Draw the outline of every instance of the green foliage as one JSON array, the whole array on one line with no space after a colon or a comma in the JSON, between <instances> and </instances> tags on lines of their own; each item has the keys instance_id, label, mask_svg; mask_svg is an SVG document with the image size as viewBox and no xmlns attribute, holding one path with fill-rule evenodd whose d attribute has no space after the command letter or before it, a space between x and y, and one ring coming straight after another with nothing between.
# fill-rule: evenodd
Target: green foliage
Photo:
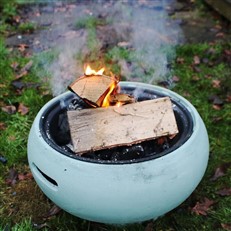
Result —
<instances>
[{"instance_id":1,"label":"green foliage","mask_svg":"<svg viewBox=\"0 0 231 231\"><path fill-rule=\"evenodd\" d=\"M21 33L30 33L34 32L35 28L36 30L36 25L34 23L30 22L24 22L26 23L22 23L18 26L20 27L18 28Z\"/></svg>"},{"instance_id":2,"label":"green foliage","mask_svg":"<svg viewBox=\"0 0 231 231\"><path fill-rule=\"evenodd\" d=\"M3 18L11 17L16 15L17 13L17 9L16 5L14 1L2 1L1 3L0 1L0 6L2 9Z\"/></svg>"},{"instance_id":3,"label":"green foliage","mask_svg":"<svg viewBox=\"0 0 231 231\"><path fill-rule=\"evenodd\" d=\"M93 16L87 16L89 17L85 17L78 20L75 25L77 29L87 28L88 29L92 29L97 27L95 26L101 25L105 25L105 20L97 18Z\"/></svg>"}]
</instances>

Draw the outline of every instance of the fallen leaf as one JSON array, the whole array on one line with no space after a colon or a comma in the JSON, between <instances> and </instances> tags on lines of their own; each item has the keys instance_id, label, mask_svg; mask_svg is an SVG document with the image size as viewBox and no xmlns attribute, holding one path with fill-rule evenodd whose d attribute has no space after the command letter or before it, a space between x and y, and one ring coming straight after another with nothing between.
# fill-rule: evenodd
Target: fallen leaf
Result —
<instances>
[{"instance_id":1,"label":"fallen leaf","mask_svg":"<svg viewBox=\"0 0 231 231\"><path fill-rule=\"evenodd\" d=\"M200 80L199 76L195 75L193 75L192 78L193 81L199 81Z\"/></svg>"},{"instance_id":2,"label":"fallen leaf","mask_svg":"<svg viewBox=\"0 0 231 231\"><path fill-rule=\"evenodd\" d=\"M216 79L214 80L212 80L212 84L213 88L215 88L219 89L221 86L221 81Z\"/></svg>"},{"instance_id":3,"label":"fallen leaf","mask_svg":"<svg viewBox=\"0 0 231 231\"><path fill-rule=\"evenodd\" d=\"M216 116L212 118L212 122L215 123L217 123L223 120L223 117Z\"/></svg>"},{"instance_id":4,"label":"fallen leaf","mask_svg":"<svg viewBox=\"0 0 231 231\"><path fill-rule=\"evenodd\" d=\"M46 223L36 224L38 223L33 223L33 228L37 229L38 230L46 228L49 228L50 230L50 226Z\"/></svg>"},{"instance_id":5,"label":"fallen leaf","mask_svg":"<svg viewBox=\"0 0 231 231\"><path fill-rule=\"evenodd\" d=\"M12 62L10 66L15 70L17 70L17 69L19 65L19 63L15 61L13 62Z\"/></svg>"},{"instance_id":6,"label":"fallen leaf","mask_svg":"<svg viewBox=\"0 0 231 231\"><path fill-rule=\"evenodd\" d=\"M125 48L131 48L132 47L131 43L126 41L121 41L123 42L119 42L117 45L120 47Z\"/></svg>"},{"instance_id":7,"label":"fallen leaf","mask_svg":"<svg viewBox=\"0 0 231 231\"><path fill-rule=\"evenodd\" d=\"M199 65L200 64L200 60L199 56L194 56L193 58L193 62L195 65Z\"/></svg>"},{"instance_id":8,"label":"fallen leaf","mask_svg":"<svg viewBox=\"0 0 231 231\"><path fill-rule=\"evenodd\" d=\"M179 82L180 80L181 79L177 76L173 76L172 78L173 82Z\"/></svg>"},{"instance_id":9,"label":"fallen leaf","mask_svg":"<svg viewBox=\"0 0 231 231\"><path fill-rule=\"evenodd\" d=\"M203 57L202 62L206 64L209 63L209 59L208 58L204 58Z\"/></svg>"},{"instance_id":10,"label":"fallen leaf","mask_svg":"<svg viewBox=\"0 0 231 231\"><path fill-rule=\"evenodd\" d=\"M33 176L31 172L27 173L24 174L20 173L18 175L18 180L20 181L30 179L34 178L33 177Z\"/></svg>"},{"instance_id":11,"label":"fallen leaf","mask_svg":"<svg viewBox=\"0 0 231 231\"><path fill-rule=\"evenodd\" d=\"M6 124L4 122L0 122L0 130L5 130L6 128Z\"/></svg>"},{"instance_id":12,"label":"fallen leaf","mask_svg":"<svg viewBox=\"0 0 231 231\"><path fill-rule=\"evenodd\" d=\"M57 215L61 210L61 208L60 208L56 205L54 204L48 212L48 213L43 216L43 218L49 218L49 217Z\"/></svg>"},{"instance_id":13,"label":"fallen leaf","mask_svg":"<svg viewBox=\"0 0 231 231\"><path fill-rule=\"evenodd\" d=\"M16 23L20 23L21 17L19 15L15 15L14 17L13 15L13 19Z\"/></svg>"},{"instance_id":14,"label":"fallen leaf","mask_svg":"<svg viewBox=\"0 0 231 231\"><path fill-rule=\"evenodd\" d=\"M221 225L224 230L231 231L231 223L226 223L228 224L222 223L221 224Z\"/></svg>"},{"instance_id":15,"label":"fallen leaf","mask_svg":"<svg viewBox=\"0 0 231 231\"><path fill-rule=\"evenodd\" d=\"M194 66L192 67L194 72L198 73L202 71L201 70L198 66Z\"/></svg>"},{"instance_id":16,"label":"fallen leaf","mask_svg":"<svg viewBox=\"0 0 231 231\"><path fill-rule=\"evenodd\" d=\"M28 82L26 83L20 80L15 80L11 82L12 86L18 90L22 90L24 88L37 88L41 86L41 84L39 83Z\"/></svg>"},{"instance_id":17,"label":"fallen leaf","mask_svg":"<svg viewBox=\"0 0 231 231\"><path fill-rule=\"evenodd\" d=\"M222 109L222 105L213 104L212 108L213 106L213 109L217 110L221 110Z\"/></svg>"},{"instance_id":18,"label":"fallen leaf","mask_svg":"<svg viewBox=\"0 0 231 231\"><path fill-rule=\"evenodd\" d=\"M153 222L149 222L145 228L144 231L153 231L154 230L154 226Z\"/></svg>"},{"instance_id":19,"label":"fallen leaf","mask_svg":"<svg viewBox=\"0 0 231 231\"><path fill-rule=\"evenodd\" d=\"M10 168L8 178L6 180L6 184L13 186L15 185L17 181L18 175L17 171L13 168Z\"/></svg>"},{"instance_id":20,"label":"fallen leaf","mask_svg":"<svg viewBox=\"0 0 231 231\"><path fill-rule=\"evenodd\" d=\"M225 100L226 102L231 103L231 94L229 95L227 95Z\"/></svg>"},{"instance_id":21,"label":"fallen leaf","mask_svg":"<svg viewBox=\"0 0 231 231\"><path fill-rule=\"evenodd\" d=\"M180 57L177 57L176 62L180 64L183 64L185 62L184 58Z\"/></svg>"},{"instance_id":22,"label":"fallen leaf","mask_svg":"<svg viewBox=\"0 0 231 231\"><path fill-rule=\"evenodd\" d=\"M27 75L29 73L26 71L22 72L21 72L15 76L15 80L16 79L22 78L22 77Z\"/></svg>"},{"instance_id":23,"label":"fallen leaf","mask_svg":"<svg viewBox=\"0 0 231 231\"><path fill-rule=\"evenodd\" d=\"M216 34L216 37L219 38L224 38L224 36L225 36L223 32L220 32Z\"/></svg>"},{"instance_id":24,"label":"fallen leaf","mask_svg":"<svg viewBox=\"0 0 231 231\"><path fill-rule=\"evenodd\" d=\"M11 141L15 141L16 139L17 138L13 135L12 135L8 137L8 140Z\"/></svg>"},{"instance_id":25,"label":"fallen leaf","mask_svg":"<svg viewBox=\"0 0 231 231\"><path fill-rule=\"evenodd\" d=\"M205 197L203 202L197 202L195 206L191 209L192 212L198 215L202 215L206 216L208 211L209 211L211 206L215 203L214 201L209 199Z\"/></svg>"},{"instance_id":26,"label":"fallen leaf","mask_svg":"<svg viewBox=\"0 0 231 231\"><path fill-rule=\"evenodd\" d=\"M16 112L17 111L15 106L13 105L9 105L1 107L2 111L7 113L8 114L15 114Z\"/></svg>"},{"instance_id":27,"label":"fallen leaf","mask_svg":"<svg viewBox=\"0 0 231 231\"><path fill-rule=\"evenodd\" d=\"M21 115L25 115L29 112L29 108L24 105L25 104L19 103L18 110L18 111Z\"/></svg>"},{"instance_id":28,"label":"fallen leaf","mask_svg":"<svg viewBox=\"0 0 231 231\"><path fill-rule=\"evenodd\" d=\"M208 97L208 101L216 105L218 105L222 106L224 103L224 102L219 96L215 95L211 95Z\"/></svg>"},{"instance_id":29,"label":"fallen leaf","mask_svg":"<svg viewBox=\"0 0 231 231\"><path fill-rule=\"evenodd\" d=\"M231 194L231 188L224 188L219 190L215 193L221 196L230 196Z\"/></svg>"},{"instance_id":30,"label":"fallen leaf","mask_svg":"<svg viewBox=\"0 0 231 231\"><path fill-rule=\"evenodd\" d=\"M224 163L220 165L220 166L216 168L214 175L210 178L211 181L215 181L219 178L225 175L226 175L227 171L230 167L231 166L231 162L226 162L228 163Z\"/></svg>"},{"instance_id":31,"label":"fallen leaf","mask_svg":"<svg viewBox=\"0 0 231 231\"><path fill-rule=\"evenodd\" d=\"M30 47L26 44L19 44L18 46L18 50L22 52L26 50L26 48L28 48Z\"/></svg>"}]
</instances>

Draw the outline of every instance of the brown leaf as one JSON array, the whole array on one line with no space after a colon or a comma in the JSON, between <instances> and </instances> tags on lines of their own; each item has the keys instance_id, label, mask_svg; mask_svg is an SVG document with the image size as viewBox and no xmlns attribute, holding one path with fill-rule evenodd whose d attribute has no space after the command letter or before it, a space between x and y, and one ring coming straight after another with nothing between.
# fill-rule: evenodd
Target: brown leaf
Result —
<instances>
[{"instance_id":1,"label":"brown leaf","mask_svg":"<svg viewBox=\"0 0 231 231\"><path fill-rule=\"evenodd\" d=\"M143 231L153 231L154 230L154 226L153 222L149 222L145 228L145 230Z\"/></svg>"},{"instance_id":2,"label":"brown leaf","mask_svg":"<svg viewBox=\"0 0 231 231\"><path fill-rule=\"evenodd\" d=\"M54 204L50 210L49 209L48 213L43 216L43 218L49 218L49 217L57 215L61 210L61 208L60 208L56 205Z\"/></svg>"},{"instance_id":3,"label":"brown leaf","mask_svg":"<svg viewBox=\"0 0 231 231\"><path fill-rule=\"evenodd\" d=\"M214 80L212 80L212 84L213 88L215 88L219 89L221 86L221 81L216 79Z\"/></svg>"},{"instance_id":4,"label":"brown leaf","mask_svg":"<svg viewBox=\"0 0 231 231\"><path fill-rule=\"evenodd\" d=\"M27 75L29 73L26 71L22 72L21 72L15 76L15 80L16 79L22 78L22 77Z\"/></svg>"},{"instance_id":5,"label":"brown leaf","mask_svg":"<svg viewBox=\"0 0 231 231\"><path fill-rule=\"evenodd\" d=\"M26 50L26 48L30 47L26 44L19 44L18 46L18 50L22 52Z\"/></svg>"},{"instance_id":6,"label":"brown leaf","mask_svg":"<svg viewBox=\"0 0 231 231\"><path fill-rule=\"evenodd\" d=\"M180 57L179 56L176 60L177 63L182 64L183 64L185 60L183 59L185 58Z\"/></svg>"},{"instance_id":7,"label":"brown leaf","mask_svg":"<svg viewBox=\"0 0 231 231\"><path fill-rule=\"evenodd\" d=\"M6 184L13 186L16 184L18 178L18 174L16 170L14 168L10 168L8 178L6 180Z\"/></svg>"},{"instance_id":8,"label":"brown leaf","mask_svg":"<svg viewBox=\"0 0 231 231\"><path fill-rule=\"evenodd\" d=\"M226 223L221 223L221 225L224 230L231 231L231 223L228 223L224 224Z\"/></svg>"},{"instance_id":9,"label":"brown leaf","mask_svg":"<svg viewBox=\"0 0 231 231\"><path fill-rule=\"evenodd\" d=\"M192 78L193 81L199 81L200 80L199 76L195 75L193 75Z\"/></svg>"},{"instance_id":10,"label":"brown leaf","mask_svg":"<svg viewBox=\"0 0 231 231\"><path fill-rule=\"evenodd\" d=\"M217 110L221 110L222 109L222 105L213 104L212 108L213 106L213 109Z\"/></svg>"},{"instance_id":11,"label":"brown leaf","mask_svg":"<svg viewBox=\"0 0 231 231\"><path fill-rule=\"evenodd\" d=\"M226 173L230 166L231 166L231 162L226 162L228 163L223 163L223 164L216 168L214 175L210 178L211 181L215 181L219 178L225 175L226 175Z\"/></svg>"},{"instance_id":12,"label":"brown leaf","mask_svg":"<svg viewBox=\"0 0 231 231\"><path fill-rule=\"evenodd\" d=\"M15 114L16 112L17 111L15 106L13 105L9 105L1 107L2 111L3 111L9 114Z\"/></svg>"},{"instance_id":13,"label":"brown leaf","mask_svg":"<svg viewBox=\"0 0 231 231\"><path fill-rule=\"evenodd\" d=\"M180 80L181 79L177 76L173 76L172 78L173 82L179 82Z\"/></svg>"},{"instance_id":14,"label":"brown leaf","mask_svg":"<svg viewBox=\"0 0 231 231\"><path fill-rule=\"evenodd\" d=\"M199 56L194 56L193 58L193 62L195 65L199 65L200 64L200 60Z\"/></svg>"},{"instance_id":15,"label":"brown leaf","mask_svg":"<svg viewBox=\"0 0 231 231\"><path fill-rule=\"evenodd\" d=\"M0 130L5 130L6 128L6 124L4 122L0 122Z\"/></svg>"},{"instance_id":16,"label":"brown leaf","mask_svg":"<svg viewBox=\"0 0 231 231\"><path fill-rule=\"evenodd\" d=\"M34 178L33 177L33 176L31 172L27 173L24 174L20 173L18 175L18 180L20 181L30 179Z\"/></svg>"},{"instance_id":17,"label":"brown leaf","mask_svg":"<svg viewBox=\"0 0 231 231\"><path fill-rule=\"evenodd\" d=\"M220 32L216 34L216 37L219 38L224 38L224 33L222 32Z\"/></svg>"},{"instance_id":18,"label":"brown leaf","mask_svg":"<svg viewBox=\"0 0 231 231\"><path fill-rule=\"evenodd\" d=\"M15 70L17 70L17 69L19 65L19 63L15 61L13 62L12 62L10 66Z\"/></svg>"},{"instance_id":19,"label":"brown leaf","mask_svg":"<svg viewBox=\"0 0 231 231\"><path fill-rule=\"evenodd\" d=\"M194 66L192 67L194 72L199 73L201 72L201 68L198 67L198 66Z\"/></svg>"},{"instance_id":20,"label":"brown leaf","mask_svg":"<svg viewBox=\"0 0 231 231\"><path fill-rule=\"evenodd\" d=\"M226 102L231 103L231 94L228 94L225 100Z\"/></svg>"},{"instance_id":21,"label":"brown leaf","mask_svg":"<svg viewBox=\"0 0 231 231\"><path fill-rule=\"evenodd\" d=\"M191 209L192 212L198 215L202 215L206 216L208 211L209 211L211 206L215 203L214 201L209 199L205 197L203 202L197 202L195 206Z\"/></svg>"},{"instance_id":22,"label":"brown leaf","mask_svg":"<svg viewBox=\"0 0 231 231\"><path fill-rule=\"evenodd\" d=\"M221 196L230 196L231 194L231 188L224 188L219 190L215 193Z\"/></svg>"},{"instance_id":23,"label":"brown leaf","mask_svg":"<svg viewBox=\"0 0 231 231\"><path fill-rule=\"evenodd\" d=\"M19 103L18 110L18 111L21 115L25 115L29 112L29 108L24 105L25 104Z\"/></svg>"}]
</instances>

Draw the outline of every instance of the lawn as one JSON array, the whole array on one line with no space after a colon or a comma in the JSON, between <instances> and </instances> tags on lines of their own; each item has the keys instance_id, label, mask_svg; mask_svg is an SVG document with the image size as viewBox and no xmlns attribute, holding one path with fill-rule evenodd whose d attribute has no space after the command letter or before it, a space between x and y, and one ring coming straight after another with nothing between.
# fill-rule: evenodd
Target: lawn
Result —
<instances>
[{"instance_id":1,"label":"lawn","mask_svg":"<svg viewBox=\"0 0 231 231\"><path fill-rule=\"evenodd\" d=\"M38 31L43 31L49 29L39 27L33 22L23 20L20 12L30 4L8 3L2 2L0 6L0 97L0 199L0 230L26 231L31 230L114 230L118 231L133 230L143 230L147 231L156 230L231 230L231 196L231 156L231 145L230 140L231 126L231 43L226 40L219 40L194 44L184 43L174 45L176 54L172 55L172 48L161 49L157 52L167 52L171 59L168 65L170 70L164 78L156 79L151 83L167 87L188 99L196 108L204 121L208 132L210 144L210 157L206 172L202 180L190 197L177 208L154 221L147 221L143 223L124 226L114 226L87 221L73 216L57 208L40 190L33 179L27 161L27 141L30 128L36 115L41 107L53 97L51 81L54 68L48 68L60 55L57 49L49 49L38 52L29 51L25 44L19 42L17 46L10 46L7 42L12 35L32 34ZM90 63L97 68L103 64L106 68L106 74L112 72L117 75L123 80L135 80L146 82L151 79L154 74L155 70L148 66L143 66L137 57L134 50L130 48L128 44L117 45L110 41L108 46L100 46L100 38L97 34L97 30L111 24L113 19L107 16L93 17L91 15L75 22L73 31L81 31L81 36L86 33L86 50L77 49L73 53L77 64ZM124 66L132 63L134 73L130 73ZM201 11L205 9L201 1L196 5ZM66 88L65 82L60 82Z\"/></svg>"}]
</instances>

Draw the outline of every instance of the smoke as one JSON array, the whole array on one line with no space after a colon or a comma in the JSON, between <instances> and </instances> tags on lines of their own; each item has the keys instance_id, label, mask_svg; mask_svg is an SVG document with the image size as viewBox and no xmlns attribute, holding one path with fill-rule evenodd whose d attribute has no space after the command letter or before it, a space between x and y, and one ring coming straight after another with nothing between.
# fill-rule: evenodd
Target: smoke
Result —
<instances>
[{"instance_id":1,"label":"smoke","mask_svg":"<svg viewBox=\"0 0 231 231\"><path fill-rule=\"evenodd\" d=\"M58 95L65 91L70 83L83 74L83 66L81 58L85 56L91 52L89 45L89 35L87 29L76 29L75 24L87 17L105 18L110 19L110 25L97 33L100 44L98 48L99 53L105 47L124 47L128 48L132 57L126 58L112 56L112 59L116 60L120 66L122 75L128 80L133 81L137 80L148 83L156 83L157 81L169 79L171 75L169 64L175 56L175 46L182 41L182 33L179 27L174 21L169 18L167 11L170 3L172 4L174 0L132 1L92 1L87 1L87 4L81 3L74 3L63 4L59 2L59 5L55 7L52 17L52 24L55 28L47 32L41 31L40 39L45 41L44 32L48 36L52 35L54 39L47 39L47 41L53 40L52 49L58 50L58 55L51 64L45 66L51 75L50 82L51 88L54 96Z\"/></svg>"},{"instance_id":2,"label":"smoke","mask_svg":"<svg viewBox=\"0 0 231 231\"><path fill-rule=\"evenodd\" d=\"M161 80L168 79L170 76L170 70L169 65L175 56L175 46L183 41L183 34L178 24L168 16L167 10L173 3L173 1L155 0L157 1L143 1L148 7L143 6L131 8L127 6L118 3L115 8L119 9L120 14L118 14L114 21L114 25L118 33L119 34L124 32L121 30L120 23L128 22L130 25L131 32L127 39L134 51L134 60L129 67L122 61L122 70L127 75L132 77L141 76L141 81L149 83L155 83Z\"/></svg>"}]
</instances>

